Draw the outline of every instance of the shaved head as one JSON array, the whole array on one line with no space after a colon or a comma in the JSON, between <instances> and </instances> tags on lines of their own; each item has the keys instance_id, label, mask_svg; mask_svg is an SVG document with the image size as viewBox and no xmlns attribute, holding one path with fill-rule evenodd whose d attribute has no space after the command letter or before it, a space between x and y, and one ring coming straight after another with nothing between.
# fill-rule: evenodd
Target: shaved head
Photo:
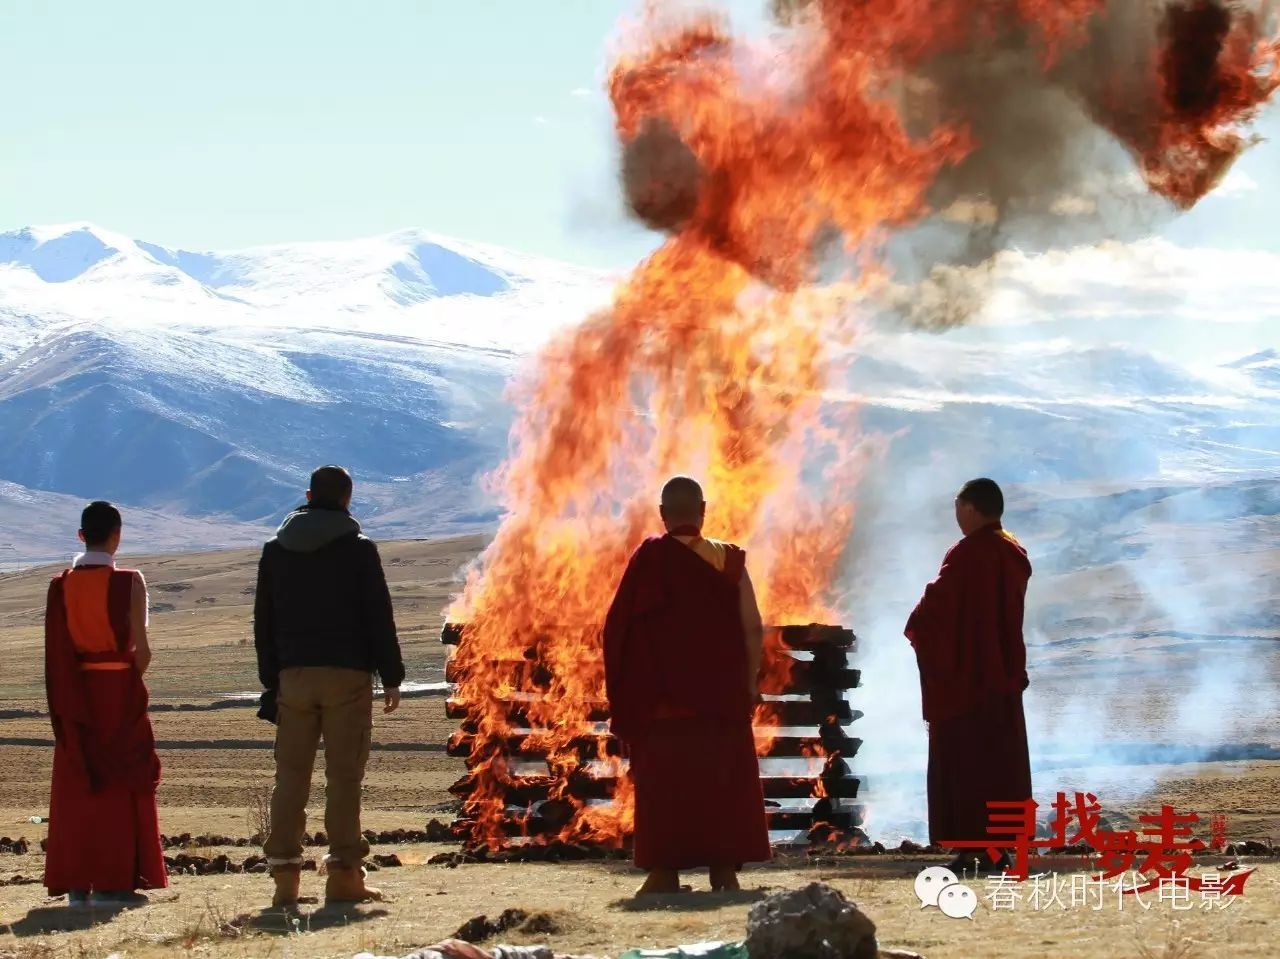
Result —
<instances>
[{"instance_id":1,"label":"shaved head","mask_svg":"<svg viewBox=\"0 0 1280 959\"><path fill-rule=\"evenodd\" d=\"M955 503L955 515L958 526L966 536L974 532L1000 520L1004 511L1004 498L1000 488L996 482L988 478L979 478L967 482L956 496Z\"/></svg>"},{"instance_id":2,"label":"shaved head","mask_svg":"<svg viewBox=\"0 0 1280 959\"><path fill-rule=\"evenodd\" d=\"M662 490L660 512L668 530L681 526L691 525L701 527L705 511L704 495L700 484L690 477L676 476L667 481Z\"/></svg>"},{"instance_id":3,"label":"shaved head","mask_svg":"<svg viewBox=\"0 0 1280 959\"><path fill-rule=\"evenodd\" d=\"M1001 518L1004 511L1004 499L1001 489L994 480L987 478L978 478L966 482L956 498L968 503L984 517L992 520Z\"/></svg>"}]
</instances>

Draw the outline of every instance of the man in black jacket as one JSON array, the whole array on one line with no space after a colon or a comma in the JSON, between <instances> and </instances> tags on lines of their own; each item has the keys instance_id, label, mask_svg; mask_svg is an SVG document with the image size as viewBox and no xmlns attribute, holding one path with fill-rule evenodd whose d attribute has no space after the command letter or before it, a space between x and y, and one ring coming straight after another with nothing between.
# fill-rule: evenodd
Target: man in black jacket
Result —
<instances>
[{"instance_id":1,"label":"man in black jacket","mask_svg":"<svg viewBox=\"0 0 1280 959\"><path fill-rule=\"evenodd\" d=\"M398 708L404 672L389 593L377 548L349 513L353 479L341 466L324 466L312 473L306 504L288 515L272 540L266 542L259 564L254 623L255 643L266 714L274 694L277 726L275 747L276 773L271 803L271 824L263 849L276 884L275 906L294 906L298 899L307 803L317 745L322 736L325 744L326 790L325 826L328 838L326 901L341 902L380 898L380 892L364 884L363 860L369 849L361 831L361 787L369 751L372 722L372 672L380 675L386 714Z\"/></svg>"}]
</instances>

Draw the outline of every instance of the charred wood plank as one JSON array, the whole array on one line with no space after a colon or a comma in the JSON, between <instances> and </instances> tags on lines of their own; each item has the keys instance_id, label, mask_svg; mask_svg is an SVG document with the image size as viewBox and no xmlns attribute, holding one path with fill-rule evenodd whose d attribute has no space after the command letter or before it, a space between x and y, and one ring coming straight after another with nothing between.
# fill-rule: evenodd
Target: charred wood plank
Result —
<instances>
[{"instance_id":1,"label":"charred wood plank","mask_svg":"<svg viewBox=\"0 0 1280 959\"><path fill-rule=\"evenodd\" d=\"M763 777L761 781L765 798L770 799L798 799L815 797L820 784L824 794L828 797L839 799L852 799L857 797L861 784L861 779L856 776L825 776L816 778L794 777Z\"/></svg>"},{"instance_id":2,"label":"charred wood plank","mask_svg":"<svg viewBox=\"0 0 1280 959\"><path fill-rule=\"evenodd\" d=\"M861 825L864 816L860 808L851 810L827 811L820 815L806 811L766 811L766 820L771 831L808 830L821 823L835 829L851 829Z\"/></svg>"},{"instance_id":3,"label":"charred wood plank","mask_svg":"<svg viewBox=\"0 0 1280 959\"><path fill-rule=\"evenodd\" d=\"M837 753L846 758L855 756L863 741L859 738L846 736L837 726L832 729L823 729L819 736L794 737L788 736L776 737L769 741L767 747L757 750L761 756L773 758L794 758L820 756L829 756Z\"/></svg>"},{"instance_id":4,"label":"charred wood plank","mask_svg":"<svg viewBox=\"0 0 1280 959\"><path fill-rule=\"evenodd\" d=\"M486 678L490 681L500 680L514 689L530 692L544 692L548 690L554 678L552 671L544 664L528 659L511 659L485 662ZM468 667L456 659L452 659L445 664L445 681L456 685L465 681L469 674Z\"/></svg>"},{"instance_id":5,"label":"charred wood plank","mask_svg":"<svg viewBox=\"0 0 1280 959\"><path fill-rule=\"evenodd\" d=\"M836 625L809 624L777 627L782 644L790 649L801 650L834 649L850 649L856 645L856 637L853 631Z\"/></svg>"},{"instance_id":6,"label":"charred wood plank","mask_svg":"<svg viewBox=\"0 0 1280 959\"><path fill-rule=\"evenodd\" d=\"M796 661L785 679L762 678L761 691L768 695L799 695L834 692L856 688L861 685L861 670L852 668L830 666L822 662L808 662ZM522 660L513 660L496 669L489 663L490 678L503 680L513 688L529 692L547 691L554 676L544 665ZM467 679L467 667L452 659L445 667L445 680L455 685Z\"/></svg>"},{"instance_id":7,"label":"charred wood plank","mask_svg":"<svg viewBox=\"0 0 1280 959\"><path fill-rule=\"evenodd\" d=\"M817 736L796 737L792 736L758 737L769 741L760 752L761 756L789 758L838 755L847 758L855 756L862 740L844 734L840 727L823 727ZM489 738L485 744L485 755L503 755L509 758L544 758L551 750L544 736L525 733L513 733ZM563 742L563 747L574 752L582 761L623 755L620 743L610 735L577 735ZM460 758L473 758L476 736L459 730L451 736L446 747L447 756Z\"/></svg>"},{"instance_id":8,"label":"charred wood plank","mask_svg":"<svg viewBox=\"0 0 1280 959\"><path fill-rule=\"evenodd\" d=\"M488 738L486 745L489 755L501 755L511 758L544 758L552 751L544 736L535 737L528 733L511 733L503 736ZM574 751L581 760L622 756L621 744L609 734L599 735L582 735L574 736L563 742L563 748ZM451 736L446 746L446 755L462 758L472 758L477 736L460 730Z\"/></svg>"},{"instance_id":9,"label":"charred wood plank","mask_svg":"<svg viewBox=\"0 0 1280 959\"><path fill-rule=\"evenodd\" d=\"M525 806L548 799L554 792L581 800L612 798L618 781L612 777L598 777L574 773L560 786L558 781L551 776L516 777L503 784L503 791L508 805ZM822 795L838 799L855 799L862 782L857 776L834 776L817 777L762 777L761 782L766 799L808 799ZM476 789L475 775L468 773L448 788L451 794L464 798L469 797Z\"/></svg>"},{"instance_id":10,"label":"charred wood plank","mask_svg":"<svg viewBox=\"0 0 1280 959\"><path fill-rule=\"evenodd\" d=\"M857 669L831 669L813 662L795 662L785 679L777 679L767 676L761 679L761 692L768 695L800 695L857 688L860 684L861 671Z\"/></svg>"},{"instance_id":11,"label":"charred wood plank","mask_svg":"<svg viewBox=\"0 0 1280 959\"><path fill-rule=\"evenodd\" d=\"M502 713L513 726L524 728L532 727L530 720L531 704L518 701L507 701ZM572 712L577 721L604 722L609 718L608 706L604 703L582 704ZM472 710L465 700L450 699L446 701L446 717L465 720L462 727L465 731L475 732L475 728L468 728L467 720L472 719Z\"/></svg>"},{"instance_id":12,"label":"charred wood plank","mask_svg":"<svg viewBox=\"0 0 1280 959\"><path fill-rule=\"evenodd\" d=\"M839 724L850 724L863 716L862 711L853 709L847 701L839 698L826 703L811 701L767 701L758 706L753 716L756 726L816 726L834 721Z\"/></svg>"},{"instance_id":13,"label":"charred wood plank","mask_svg":"<svg viewBox=\"0 0 1280 959\"><path fill-rule=\"evenodd\" d=\"M805 831L821 826L828 830L854 830L863 823L865 816L862 807L855 806L847 809L817 813L808 811L787 811L767 809L765 815L769 831ZM525 810L510 808L506 817L498 824L501 832L508 837L544 837L557 835L570 822L570 810L557 803L546 803L537 808ZM464 836L472 833L477 826L476 820L463 816L452 824L451 829L455 835Z\"/></svg>"},{"instance_id":14,"label":"charred wood plank","mask_svg":"<svg viewBox=\"0 0 1280 959\"><path fill-rule=\"evenodd\" d=\"M808 701L767 701L756 708L754 722L762 726L815 726L833 721L841 724L848 724L862 717L863 713L852 708L848 702L837 697L831 697L825 701L816 697ZM531 704L518 701L507 701L501 708L501 714L512 726L530 729L534 724L530 721ZM478 729L471 708L466 701L454 698L446 701L446 714L449 718L463 720L461 728L465 731L475 733ZM584 704L573 711L578 721L605 722L610 717L607 703Z\"/></svg>"},{"instance_id":15,"label":"charred wood plank","mask_svg":"<svg viewBox=\"0 0 1280 959\"><path fill-rule=\"evenodd\" d=\"M808 624L804 625L770 626L766 628L777 632L783 645L791 649L801 650L832 649L850 649L856 645L856 637L853 631L837 625ZM445 623L440 636L442 644L460 646L466 634L466 624ZM567 631L580 633L598 630L598 626L588 627L562 627Z\"/></svg>"}]
</instances>

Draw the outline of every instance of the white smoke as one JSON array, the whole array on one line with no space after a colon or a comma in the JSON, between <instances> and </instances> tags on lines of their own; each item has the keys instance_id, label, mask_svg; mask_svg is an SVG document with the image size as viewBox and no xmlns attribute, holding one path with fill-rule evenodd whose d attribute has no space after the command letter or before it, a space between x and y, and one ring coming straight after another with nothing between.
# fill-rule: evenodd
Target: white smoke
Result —
<instances>
[{"instance_id":1,"label":"white smoke","mask_svg":"<svg viewBox=\"0 0 1280 959\"><path fill-rule=\"evenodd\" d=\"M1036 797L1044 810L1059 792L1091 791L1106 803L1151 805L1163 781L1195 773L1194 762L1266 756L1280 743L1280 655L1280 594L1273 537L1280 531L1280 490L1267 475L1171 469L1192 435L1217 435L1220 414L1209 398L1185 409L1148 392L1161 371L1182 389L1178 363L1142 367L1138 346L1079 346L1095 391L1116 394L1094 422L1088 407L1027 400L1030 417L1006 396L1002 405L956 395L899 415L892 422L907 428L857 493L858 523L850 548L844 621L858 632L863 686L850 697L865 714L855 731L864 741L854 771L868 777L869 833L885 842L927 838L924 780L927 744L914 654L902 634L907 615L957 536L950 503L962 482L977 475L993 475L1006 487L1008 525L1028 547L1035 570L1029 589L1026 629L1031 686L1025 698ZM987 375L1011 378L1038 355L990 330L969 333L970 344L988 340ZM899 354L913 356L916 371L934 368L922 356L935 351L954 367L963 353L951 339L914 335L897 344ZM862 367L863 381L874 374L907 392L903 369ZM1040 379L1045 392L1087 394L1089 385ZM1111 440L1124 444L1124 456L1090 455L1094 445ZM882 362L891 346L872 338L863 346ZM877 425L874 407L863 418ZM1224 450L1219 466L1233 467ZM1248 409L1231 414L1245 422Z\"/></svg>"}]
</instances>

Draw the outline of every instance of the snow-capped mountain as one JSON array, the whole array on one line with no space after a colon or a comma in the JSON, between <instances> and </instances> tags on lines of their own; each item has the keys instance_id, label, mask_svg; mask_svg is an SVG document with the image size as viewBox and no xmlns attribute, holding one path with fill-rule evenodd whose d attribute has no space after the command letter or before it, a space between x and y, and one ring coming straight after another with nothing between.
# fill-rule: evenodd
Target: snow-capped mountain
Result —
<instances>
[{"instance_id":1,"label":"snow-capped mountain","mask_svg":"<svg viewBox=\"0 0 1280 959\"><path fill-rule=\"evenodd\" d=\"M227 542L241 542L298 500L309 468L324 460L349 464L358 475L360 508L384 534L468 530L492 521L494 509L477 491L476 477L501 459L509 416L501 394L520 357L559 326L574 322L608 297L606 277L556 263L414 231L362 241L269 247L224 254L173 250L86 225L0 233L0 481L0 509L17 509L38 492L103 497L180 516L226 519Z\"/></svg>"},{"instance_id":2,"label":"snow-capped mountain","mask_svg":"<svg viewBox=\"0 0 1280 959\"><path fill-rule=\"evenodd\" d=\"M226 252L190 252L130 238L90 224L0 232L0 512L15 518L98 495L183 520L192 545L228 545L253 539L297 500L309 468L324 460L346 463L358 476L358 510L378 535L427 535L480 528L496 516L477 479L501 460L511 415L502 391L520 362L553 332L607 303L612 278L592 271L416 230L349 242L291 244ZM1098 318L1074 320L1071 340L1060 337L1066 318L1081 313L1062 289L1051 289L1033 322L934 335L871 327L857 342L858 355L832 403L857 403L863 428L895 436L885 470L997 475L1011 482L1115 481L1228 476L1275 468L1280 456L1280 360L1272 350L1219 358L1144 350L1140 332L1127 327L1120 347ZM10 518L0 527L25 530L0 562L65 553L63 530L49 529L45 538ZM1119 301L1134 278L1128 274L1092 283L1089 302ZM1034 305L1033 278L1044 262L1028 261L1018 303ZM173 546L154 522L140 546Z\"/></svg>"}]
</instances>

